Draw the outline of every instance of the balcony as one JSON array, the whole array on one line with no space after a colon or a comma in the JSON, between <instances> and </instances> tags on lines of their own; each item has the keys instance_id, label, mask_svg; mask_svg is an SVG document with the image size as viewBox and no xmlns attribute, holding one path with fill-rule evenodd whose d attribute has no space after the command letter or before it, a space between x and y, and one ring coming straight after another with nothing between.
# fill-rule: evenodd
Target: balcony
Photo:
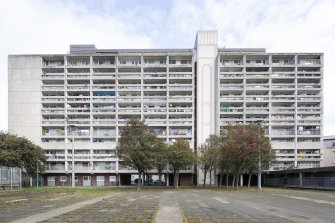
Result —
<instances>
[{"instance_id":1,"label":"balcony","mask_svg":"<svg viewBox=\"0 0 335 223\"><path fill-rule=\"evenodd\" d=\"M70 67L85 67L90 66L90 61L88 60L68 60L67 66Z\"/></svg>"},{"instance_id":2,"label":"balcony","mask_svg":"<svg viewBox=\"0 0 335 223\"><path fill-rule=\"evenodd\" d=\"M170 126L176 126L180 125L184 126L187 125L191 126L192 124L192 119L169 119L169 122Z\"/></svg>"},{"instance_id":3,"label":"balcony","mask_svg":"<svg viewBox=\"0 0 335 223\"><path fill-rule=\"evenodd\" d=\"M75 172L79 172L82 171L87 172L91 171L91 167L89 166L79 165L75 165ZM68 170L68 171L72 171L72 166L69 165Z\"/></svg>"},{"instance_id":4,"label":"balcony","mask_svg":"<svg viewBox=\"0 0 335 223\"><path fill-rule=\"evenodd\" d=\"M63 114L65 113L65 109L63 108L42 108L41 111L42 114Z\"/></svg>"},{"instance_id":5,"label":"balcony","mask_svg":"<svg viewBox=\"0 0 335 223\"><path fill-rule=\"evenodd\" d=\"M99 67L108 67L115 66L115 61L113 60L94 60L94 66Z\"/></svg>"},{"instance_id":6,"label":"balcony","mask_svg":"<svg viewBox=\"0 0 335 223\"><path fill-rule=\"evenodd\" d=\"M166 96L144 96L143 99L144 102L150 102L154 101L161 102L165 102L167 100Z\"/></svg>"},{"instance_id":7,"label":"balcony","mask_svg":"<svg viewBox=\"0 0 335 223\"><path fill-rule=\"evenodd\" d=\"M115 105L105 106L101 105L103 106L95 106L92 108L92 112L97 113L114 113L116 110L114 106Z\"/></svg>"},{"instance_id":8,"label":"balcony","mask_svg":"<svg viewBox=\"0 0 335 223\"><path fill-rule=\"evenodd\" d=\"M310 66L311 65L320 65L321 63L320 59L302 59L298 60L298 65Z\"/></svg>"},{"instance_id":9,"label":"balcony","mask_svg":"<svg viewBox=\"0 0 335 223\"><path fill-rule=\"evenodd\" d=\"M46 154L48 161L53 160L65 160L65 154L63 153L57 153L55 154Z\"/></svg>"},{"instance_id":10,"label":"balcony","mask_svg":"<svg viewBox=\"0 0 335 223\"><path fill-rule=\"evenodd\" d=\"M42 85L41 89L43 90L41 91L64 91L64 85Z\"/></svg>"},{"instance_id":11,"label":"balcony","mask_svg":"<svg viewBox=\"0 0 335 223\"><path fill-rule=\"evenodd\" d=\"M177 96L171 96L168 98L172 101L192 101L193 99L194 98L190 95L177 95L179 96L175 95Z\"/></svg>"},{"instance_id":12,"label":"balcony","mask_svg":"<svg viewBox=\"0 0 335 223\"><path fill-rule=\"evenodd\" d=\"M172 113L192 113L193 111L193 107L169 107L169 112Z\"/></svg>"},{"instance_id":13,"label":"balcony","mask_svg":"<svg viewBox=\"0 0 335 223\"><path fill-rule=\"evenodd\" d=\"M119 73L117 77L119 78L117 79L139 79L141 78L141 74L140 73L136 74L127 74L125 73L121 74Z\"/></svg>"},{"instance_id":14,"label":"balcony","mask_svg":"<svg viewBox=\"0 0 335 223\"><path fill-rule=\"evenodd\" d=\"M228 90L235 89L243 89L244 87L244 85L242 84L220 84L220 89L223 90L230 89Z\"/></svg>"},{"instance_id":15,"label":"balcony","mask_svg":"<svg viewBox=\"0 0 335 223\"><path fill-rule=\"evenodd\" d=\"M220 65L223 66L235 66L242 65L243 63L243 61L241 60L220 60Z\"/></svg>"},{"instance_id":16,"label":"balcony","mask_svg":"<svg viewBox=\"0 0 335 223\"><path fill-rule=\"evenodd\" d=\"M67 85L67 90L70 91L79 91L86 90L90 90L90 86L86 85Z\"/></svg>"},{"instance_id":17,"label":"balcony","mask_svg":"<svg viewBox=\"0 0 335 223\"><path fill-rule=\"evenodd\" d=\"M90 78L90 74L88 73L68 73L67 76L68 79L86 79Z\"/></svg>"},{"instance_id":18,"label":"balcony","mask_svg":"<svg viewBox=\"0 0 335 223\"><path fill-rule=\"evenodd\" d=\"M62 67L64 66L64 62L63 60L61 61L43 61L42 66L45 67Z\"/></svg>"},{"instance_id":19,"label":"balcony","mask_svg":"<svg viewBox=\"0 0 335 223\"><path fill-rule=\"evenodd\" d=\"M298 135L303 136L316 135L320 135L320 130L300 130L300 128L297 132Z\"/></svg>"},{"instance_id":20,"label":"balcony","mask_svg":"<svg viewBox=\"0 0 335 223\"><path fill-rule=\"evenodd\" d=\"M295 131L293 129L285 130L280 130L272 129L271 135L279 135L283 136L285 135L289 136L293 136L295 135Z\"/></svg>"},{"instance_id":21,"label":"balcony","mask_svg":"<svg viewBox=\"0 0 335 223\"><path fill-rule=\"evenodd\" d=\"M230 113L230 112L234 113L239 112L243 112L244 110L243 108L233 107L220 107L220 112L225 113Z\"/></svg>"},{"instance_id":22,"label":"balcony","mask_svg":"<svg viewBox=\"0 0 335 223\"><path fill-rule=\"evenodd\" d=\"M166 84L162 85L157 84L153 85L152 84L148 85L143 85L143 89L147 91L148 90L166 90L167 86L166 88Z\"/></svg>"},{"instance_id":23,"label":"balcony","mask_svg":"<svg viewBox=\"0 0 335 223\"><path fill-rule=\"evenodd\" d=\"M163 58L160 60L156 60L144 59L144 62L143 66L151 67L151 66L155 67L160 66L166 66L166 60L167 59Z\"/></svg>"},{"instance_id":24,"label":"balcony","mask_svg":"<svg viewBox=\"0 0 335 223\"><path fill-rule=\"evenodd\" d=\"M140 107L136 108L129 107L125 108L118 108L118 113L126 113L130 114L135 113L141 113L141 109Z\"/></svg>"},{"instance_id":25,"label":"balcony","mask_svg":"<svg viewBox=\"0 0 335 223\"><path fill-rule=\"evenodd\" d=\"M64 73L44 73L46 74L42 74L42 79L64 79L65 76Z\"/></svg>"},{"instance_id":26,"label":"balcony","mask_svg":"<svg viewBox=\"0 0 335 223\"><path fill-rule=\"evenodd\" d=\"M45 120L42 120L42 125L53 125L57 126L59 125L63 125L65 124L65 120L63 119L49 119Z\"/></svg>"},{"instance_id":27,"label":"balcony","mask_svg":"<svg viewBox=\"0 0 335 223\"><path fill-rule=\"evenodd\" d=\"M270 64L268 62L268 60L260 59L255 60L251 60L247 59L246 62L246 66L262 66Z\"/></svg>"},{"instance_id":28,"label":"balcony","mask_svg":"<svg viewBox=\"0 0 335 223\"><path fill-rule=\"evenodd\" d=\"M119 60L118 62L118 66L123 67L140 67L141 65L141 60L139 59L137 60Z\"/></svg>"},{"instance_id":29,"label":"balcony","mask_svg":"<svg viewBox=\"0 0 335 223\"><path fill-rule=\"evenodd\" d=\"M143 112L148 113L163 113L167 112L167 111L166 107L158 107L154 106L156 107L145 107L143 108Z\"/></svg>"},{"instance_id":30,"label":"balcony","mask_svg":"<svg viewBox=\"0 0 335 223\"><path fill-rule=\"evenodd\" d=\"M172 78L184 79L182 78L186 79L189 79L193 77L192 74L182 74L178 73L180 74L169 74L169 78L174 79Z\"/></svg>"},{"instance_id":31,"label":"balcony","mask_svg":"<svg viewBox=\"0 0 335 223\"><path fill-rule=\"evenodd\" d=\"M118 97L118 102L127 103L136 103L141 102L141 97L139 96L129 96L125 97ZM143 101L151 101L151 98L145 97L144 96ZM166 98L163 98L163 100L166 100Z\"/></svg>"},{"instance_id":32,"label":"balcony","mask_svg":"<svg viewBox=\"0 0 335 223\"><path fill-rule=\"evenodd\" d=\"M179 90L184 91L189 91L193 90L193 86L191 85L181 85L177 86L173 85L169 85L169 89L172 90L176 90L181 91Z\"/></svg>"},{"instance_id":33,"label":"balcony","mask_svg":"<svg viewBox=\"0 0 335 223\"><path fill-rule=\"evenodd\" d=\"M92 122L93 125L115 125L116 123L117 122L113 119L94 119Z\"/></svg>"},{"instance_id":34,"label":"balcony","mask_svg":"<svg viewBox=\"0 0 335 223\"><path fill-rule=\"evenodd\" d=\"M273 59L272 61L272 65L278 65L282 66L285 65L283 66L291 65L295 65L295 60L293 59Z\"/></svg>"},{"instance_id":35,"label":"balcony","mask_svg":"<svg viewBox=\"0 0 335 223\"><path fill-rule=\"evenodd\" d=\"M72 125L89 125L90 123L90 119L69 119L67 122L67 124Z\"/></svg>"},{"instance_id":36,"label":"balcony","mask_svg":"<svg viewBox=\"0 0 335 223\"><path fill-rule=\"evenodd\" d=\"M49 165L51 164L47 165L49 164L46 165L46 170L49 171L65 171L65 165Z\"/></svg>"},{"instance_id":37,"label":"balcony","mask_svg":"<svg viewBox=\"0 0 335 223\"><path fill-rule=\"evenodd\" d=\"M189 129L171 129L170 127L169 136L171 137L180 136L180 137L184 136L188 137L192 137L192 131Z\"/></svg>"},{"instance_id":38,"label":"balcony","mask_svg":"<svg viewBox=\"0 0 335 223\"><path fill-rule=\"evenodd\" d=\"M167 75L167 74L162 72L160 73L153 73L151 74L147 73L143 74L143 78L146 79L153 79L151 78L158 79L166 79Z\"/></svg>"},{"instance_id":39,"label":"balcony","mask_svg":"<svg viewBox=\"0 0 335 223\"><path fill-rule=\"evenodd\" d=\"M118 90L125 91L137 91L141 90L141 86L135 85L129 85L125 86L119 85L118 88Z\"/></svg>"},{"instance_id":40,"label":"balcony","mask_svg":"<svg viewBox=\"0 0 335 223\"><path fill-rule=\"evenodd\" d=\"M171 66L191 66L192 64L192 59L170 59L169 64Z\"/></svg>"},{"instance_id":41,"label":"balcony","mask_svg":"<svg viewBox=\"0 0 335 223\"><path fill-rule=\"evenodd\" d=\"M98 170L102 171L100 170L105 171L103 170L107 171L116 170L116 166L115 165L111 165L103 166L105 165L99 166L95 165L93 168L93 170Z\"/></svg>"},{"instance_id":42,"label":"balcony","mask_svg":"<svg viewBox=\"0 0 335 223\"><path fill-rule=\"evenodd\" d=\"M167 123L168 122L164 119L156 119L146 118L145 121L147 124L152 126L153 125L166 125Z\"/></svg>"}]
</instances>

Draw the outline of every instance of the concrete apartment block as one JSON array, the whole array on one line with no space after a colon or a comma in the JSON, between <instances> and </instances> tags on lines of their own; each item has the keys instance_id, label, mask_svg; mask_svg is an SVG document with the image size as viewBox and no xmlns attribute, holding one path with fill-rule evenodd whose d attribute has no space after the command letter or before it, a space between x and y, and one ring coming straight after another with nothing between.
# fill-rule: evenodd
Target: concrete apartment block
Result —
<instances>
[{"instance_id":1,"label":"concrete apartment block","mask_svg":"<svg viewBox=\"0 0 335 223\"><path fill-rule=\"evenodd\" d=\"M47 170L44 180L45 185L69 185L72 171L72 157L75 159L76 184L84 186L130 184L134 179L136 172L116 158L115 149L121 131L126 122L133 116L139 117L152 127L158 136L170 144L180 137L188 140L192 148L196 149L211 134L216 134L229 124L261 122L270 138L277 157L272 169L319 167L321 162L323 119L323 53L267 53L263 48L218 48L218 35L216 31L198 31L194 49L98 49L93 45L71 45L69 54L28 55L10 55L8 59L9 91L9 130L29 138L43 147L48 157ZM181 184L202 183L201 172L190 168L182 171ZM72 156L72 145L76 150Z\"/></svg>"}]
</instances>

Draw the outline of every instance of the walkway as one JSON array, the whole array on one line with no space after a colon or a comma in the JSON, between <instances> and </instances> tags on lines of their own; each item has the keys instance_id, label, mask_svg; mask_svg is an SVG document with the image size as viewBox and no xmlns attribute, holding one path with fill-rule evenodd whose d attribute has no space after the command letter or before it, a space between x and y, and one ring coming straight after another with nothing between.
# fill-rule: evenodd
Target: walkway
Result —
<instances>
[{"instance_id":1,"label":"walkway","mask_svg":"<svg viewBox=\"0 0 335 223\"><path fill-rule=\"evenodd\" d=\"M102 200L110 198L116 194L110 194L112 195L108 195L101 197L91 199L71 205L65 207L59 208L49 211L34 215L24 218L19 219L14 221L11 221L11 223L33 223L43 221L62 214L81 208L85 206L89 205L102 201Z\"/></svg>"},{"instance_id":2,"label":"walkway","mask_svg":"<svg viewBox=\"0 0 335 223\"><path fill-rule=\"evenodd\" d=\"M172 223L170 222L177 223L182 223L183 221L175 195L175 192L171 191L164 191L162 194L159 204L159 209L156 216L155 223Z\"/></svg>"}]
</instances>

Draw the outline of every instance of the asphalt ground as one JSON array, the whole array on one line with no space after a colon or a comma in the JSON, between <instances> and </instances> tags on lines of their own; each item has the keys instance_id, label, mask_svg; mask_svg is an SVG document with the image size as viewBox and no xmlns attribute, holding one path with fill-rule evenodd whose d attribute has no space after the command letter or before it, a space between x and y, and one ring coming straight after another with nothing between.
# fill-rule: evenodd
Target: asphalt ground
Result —
<instances>
[{"instance_id":1,"label":"asphalt ground","mask_svg":"<svg viewBox=\"0 0 335 223\"><path fill-rule=\"evenodd\" d=\"M9 192L0 192L0 222L8 222L26 217L49 212L65 206L65 211L42 221L46 222L144 222L202 222L206 223L215 222L335 222L335 192L291 189L266 188L261 191L254 189L241 188L237 191L232 189L201 189L183 188L179 190L167 189L143 189L139 191L132 189L119 192L110 192L106 191L102 194L82 194L72 191L65 191L54 193L50 192L46 193L27 193L23 191ZM101 195L108 197L99 201L76 209L66 210L66 207Z\"/></svg>"}]
</instances>

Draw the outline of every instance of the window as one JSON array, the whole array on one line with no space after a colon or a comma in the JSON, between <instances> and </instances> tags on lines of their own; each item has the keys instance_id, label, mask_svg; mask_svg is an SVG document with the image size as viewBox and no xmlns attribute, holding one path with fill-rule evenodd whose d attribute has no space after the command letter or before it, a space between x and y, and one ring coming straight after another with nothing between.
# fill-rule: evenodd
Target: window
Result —
<instances>
[{"instance_id":1,"label":"window","mask_svg":"<svg viewBox=\"0 0 335 223\"><path fill-rule=\"evenodd\" d=\"M85 181L91 181L91 176L84 176L83 179Z\"/></svg>"},{"instance_id":2,"label":"window","mask_svg":"<svg viewBox=\"0 0 335 223\"><path fill-rule=\"evenodd\" d=\"M55 181L55 178L57 177L53 176L48 176L47 180L48 178L48 181Z\"/></svg>"},{"instance_id":3,"label":"window","mask_svg":"<svg viewBox=\"0 0 335 223\"><path fill-rule=\"evenodd\" d=\"M332 155L333 159L333 163L335 163L335 151L333 151L333 157Z\"/></svg>"},{"instance_id":4,"label":"window","mask_svg":"<svg viewBox=\"0 0 335 223\"><path fill-rule=\"evenodd\" d=\"M105 179L105 177L103 176L97 176L97 181L104 181Z\"/></svg>"},{"instance_id":5,"label":"window","mask_svg":"<svg viewBox=\"0 0 335 223\"><path fill-rule=\"evenodd\" d=\"M78 181L78 176L75 176L75 181Z\"/></svg>"},{"instance_id":6,"label":"window","mask_svg":"<svg viewBox=\"0 0 335 223\"><path fill-rule=\"evenodd\" d=\"M115 182L116 180L116 176L110 176L109 179L110 182Z\"/></svg>"},{"instance_id":7,"label":"window","mask_svg":"<svg viewBox=\"0 0 335 223\"><path fill-rule=\"evenodd\" d=\"M67 180L67 176L60 176L60 181L62 182L66 182Z\"/></svg>"}]
</instances>

